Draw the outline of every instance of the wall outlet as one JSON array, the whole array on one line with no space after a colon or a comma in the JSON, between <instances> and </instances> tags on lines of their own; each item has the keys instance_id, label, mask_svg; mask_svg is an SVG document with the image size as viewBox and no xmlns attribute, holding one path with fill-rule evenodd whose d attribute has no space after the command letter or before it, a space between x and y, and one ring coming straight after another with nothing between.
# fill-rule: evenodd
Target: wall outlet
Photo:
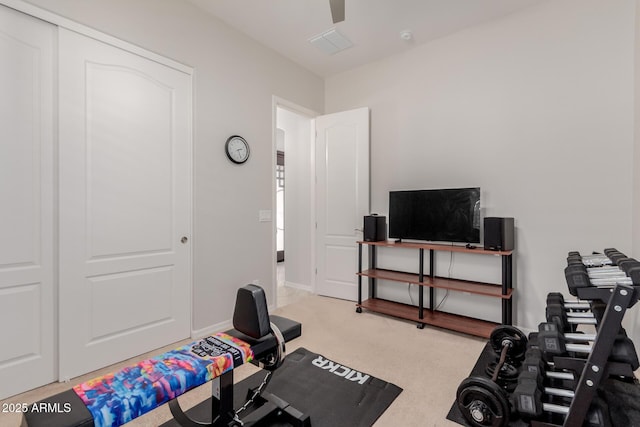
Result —
<instances>
[{"instance_id":1,"label":"wall outlet","mask_svg":"<svg viewBox=\"0 0 640 427\"><path fill-rule=\"evenodd\" d=\"M258 286L262 286L260 284L260 280L258 279L253 279L251 283Z\"/></svg>"}]
</instances>

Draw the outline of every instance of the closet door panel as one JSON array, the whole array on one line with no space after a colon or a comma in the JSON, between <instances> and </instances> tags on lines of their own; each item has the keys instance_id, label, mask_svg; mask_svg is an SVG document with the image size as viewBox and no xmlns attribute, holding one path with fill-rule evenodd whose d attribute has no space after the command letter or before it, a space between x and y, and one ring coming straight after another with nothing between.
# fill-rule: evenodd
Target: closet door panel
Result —
<instances>
[{"instance_id":1,"label":"closet door panel","mask_svg":"<svg viewBox=\"0 0 640 427\"><path fill-rule=\"evenodd\" d=\"M54 85L53 81L55 26L0 5L0 94L0 129L2 136L0 151L0 326L3 341L0 347L0 399L49 383L56 379L54 355L55 332L54 305L54 184Z\"/></svg>"},{"instance_id":2,"label":"closet door panel","mask_svg":"<svg viewBox=\"0 0 640 427\"><path fill-rule=\"evenodd\" d=\"M59 38L60 68L60 377L66 379L123 360L188 337L190 333L190 283L191 81L190 75L141 56L61 28Z\"/></svg>"}]
</instances>

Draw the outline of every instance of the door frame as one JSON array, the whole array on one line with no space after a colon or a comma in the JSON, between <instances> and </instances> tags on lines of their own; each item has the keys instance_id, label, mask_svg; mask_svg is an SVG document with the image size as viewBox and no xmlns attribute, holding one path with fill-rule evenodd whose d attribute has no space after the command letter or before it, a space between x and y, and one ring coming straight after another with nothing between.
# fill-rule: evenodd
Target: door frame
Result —
<instances>
[{"instance_id":1,"label":"door frame","mask_svg":"<svg viewBox=\"0 0 640 427\"><path fill-rule=\"evenodd\" d=\"M312 136L315 132L315 119L320 113L274 95L272 99L272 159L271 163L272 167L271 177L272 185L272 212L276 212L277 206L276 194L277 186L276 179L277 143L277 112L278 108L286 109L294 113L308 118L311 122L311 135L309 135L309 141L311 153L311 179L309 183L311 203L310 209L311 215L311 223L315 224L316 215L315 208L315 140ZM277 248L276 231L277 225L273 220L272 229L272 293L274 297L273 309L277 306ZM312 283L310 283L311 290L315 293L316 288L315 267L315 229L312 227L309 231L309 237L311 245L311 268L310 275ZM286 221L285 223L285 233L286 231Z\"/></svg>"}]
</instances>

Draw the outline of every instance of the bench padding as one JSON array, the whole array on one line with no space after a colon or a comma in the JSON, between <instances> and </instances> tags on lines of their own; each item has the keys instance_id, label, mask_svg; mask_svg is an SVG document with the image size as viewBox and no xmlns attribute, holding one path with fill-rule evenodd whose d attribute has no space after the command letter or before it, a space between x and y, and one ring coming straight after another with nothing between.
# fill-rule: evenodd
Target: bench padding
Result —
<instances>
[{"instance_id":1,"label":"bench padding","mask_svg":"<svg viewBox=\"0 0 640 427\"><path fill-rule=\"evenodd\" d=\"M222 341L221 357L210 355L201 356L194 353L216 352L214 346L201 345L203 339L153 358L145 360L118 372L93 379L66 391L45 399L37 403L56 407L70 407L71 411L50 412L46 411L25 413L20 427L65 427L118 426L149 411L191 389L206 382L243 363L265 356L276 347L276 342L272 335L256 340L233 329L223 333L213 335ZM271 316L271 321L281 330L286 342L301 336L301 327L300 323L278 316ZM238 344L242 351L237 350Z\"/></svg>"},{"instance_id":2,"label":"bench padding","mask_svg":"<svg viewBox=\"0 0 640 427\"><path fill-rule=\"evenodd\" d=\"M205 383L240 365L253 359L253 354L249 345L239 339L223 333L214 335L167 352L153 358L147 359L113 373L98 377L72 388L91 412L96 427L115 427L126 423L146 413L192 389Z\"/></svg>"},{"instance_id":3,"label":"bench padding","mask_svg":"<svg viewBox=\"0 0 640 427\"><path fill-rule=\"evenodd\" d=\"M253 352L255 360L259 360L273 352L277 345L276 338L271 334L259 339L255 339L240 332L234 329L227 331L228 334L250 344ZM277 315L271 315L270 320L281 332L286 343L301 336L302 332L302 327L300 323Z\"/></svg>"}]
</instances>

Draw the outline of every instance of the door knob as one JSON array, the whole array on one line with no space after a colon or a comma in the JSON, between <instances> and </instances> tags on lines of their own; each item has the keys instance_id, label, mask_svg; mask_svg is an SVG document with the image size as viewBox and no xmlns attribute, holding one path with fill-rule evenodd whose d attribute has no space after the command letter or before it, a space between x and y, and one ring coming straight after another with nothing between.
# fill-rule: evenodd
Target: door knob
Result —
<instances>
[{"instance_id":1,"label":"door knob","mask_svg":"<svg viewBox=\"0 0 640 427\"><path fill-rule=\"evenodd\" d=\"M181 239L181 243L186 244L188 242L188 238L185 236L184 235Z\"/></svg>"}]
</instances>

